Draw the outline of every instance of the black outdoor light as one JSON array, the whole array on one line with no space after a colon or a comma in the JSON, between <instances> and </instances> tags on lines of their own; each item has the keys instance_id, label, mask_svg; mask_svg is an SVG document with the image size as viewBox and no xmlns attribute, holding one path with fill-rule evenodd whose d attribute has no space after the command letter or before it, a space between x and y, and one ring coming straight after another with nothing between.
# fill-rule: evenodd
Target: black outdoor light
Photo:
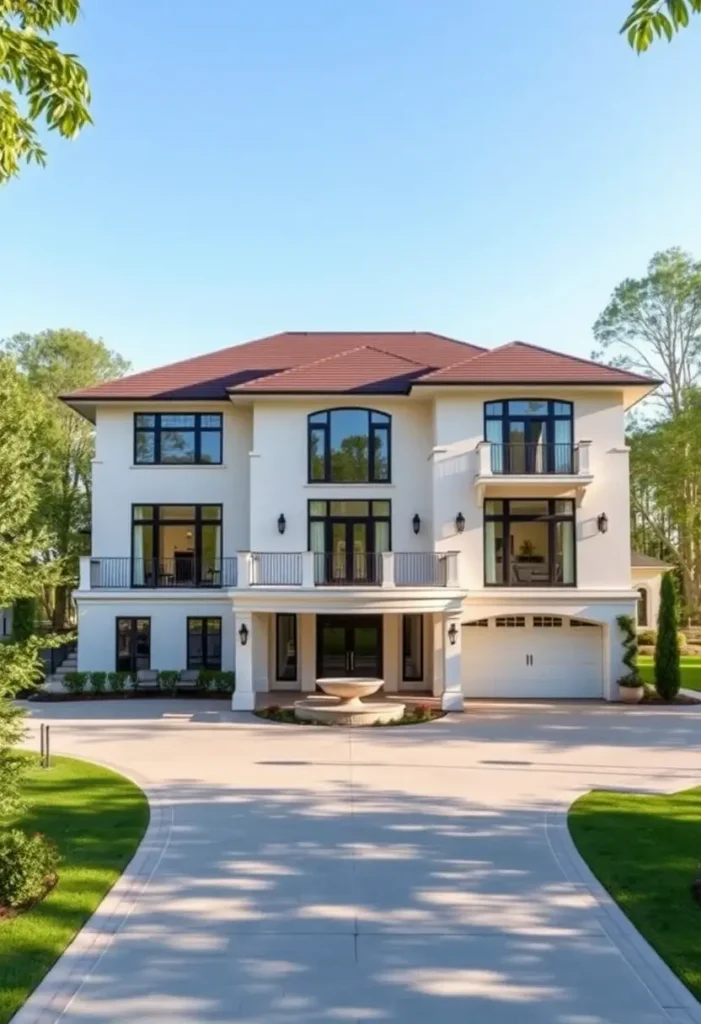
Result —
<instances>
[{"instance_id":1,"label":"black outdoor light","mask_svg":"<svg viewBox=\"0 0 701 1024\"><path fill-rule=\"evenodd\" d=\"M455 623L453 622L448 630L448 635L449 641L451 645L455 645L457 639L458 631Z\"/></svg>"},{"instance_id":2,"label":"black outdoor light","mask_svg":"<svg viewBox=\"0 0 701 1024\"><path fill-rule=\"evenodd\" d=\"M284 534L286 527L286 519L283 513L281 513L278 518L277 523L278 531L280 534Z\"/></svg>"},{"instance_id":3,"label":"black outdoor light","mask_svg":"<svg viewBox=\"0 0 701 1024\"><path fill-rule=\"evenodd\" d=\"M249 631L245 623L242 623L238 631L240 640L242 646L246 646L248 638Z\"/></svg>"},{"instance_id":4,"label":"black outdoor light","mask_svg":"<svg viewBox=\"0 0 701 1024\"><path fill-rule=\"evenodd\" d=\"M608 527L608 517L605 512L598 516L597 520L597 524L599 532L603 534L607 533Z\"/></svg>"},{"instance_id":5,"label":"black outdoor light","mask_svg":"<svg viewBox=\"0 0 701 1024\"><path fill-rule=\"evenodd\" d=\"M455 525L458 533L462 533L464 531L465 523L465 518L462 512L459 512L455 519Z\"/></svg>"},{"instance_id":6,"label":"black outdoor light","mask_svg":"<svg viewBox=\"0 0 701 1024\"><path fill-rule=\"evenodd\" d=\"M420 531L421 521L420 517L417 512L413 517L412 522L413 528L413 532L417 535Z\"/></svg>"}]
</instances>

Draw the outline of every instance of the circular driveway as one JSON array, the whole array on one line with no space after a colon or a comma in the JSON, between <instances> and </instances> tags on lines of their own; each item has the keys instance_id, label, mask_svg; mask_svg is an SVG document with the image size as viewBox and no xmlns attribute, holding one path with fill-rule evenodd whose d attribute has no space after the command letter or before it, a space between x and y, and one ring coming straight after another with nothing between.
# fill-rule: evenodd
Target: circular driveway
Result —
<instances>
[{"instance_id":1,"label":"circular driveway","mask_svg":"<svg viewBox=\"0 0 701 1024\"><path fill-rule=\"evenodd\" d=\"M225 710L220 701L148 701L32 705L28 743L37 749L40 722L51 724L52 750L112 765L142 784L152 804L152 824L136 859L88 927L15 1019L20 1024L116 1022L282 1024L325 1022L395 1024L654 1024L701 1021L698 1006L636 934L584 869L567 836L564 811L579 794L595 787L669 792L700 783L701 708L646 709L594 704L482 704L430 724L394 729L342 730L277 725Z\"/></svg>"}]
</instances>

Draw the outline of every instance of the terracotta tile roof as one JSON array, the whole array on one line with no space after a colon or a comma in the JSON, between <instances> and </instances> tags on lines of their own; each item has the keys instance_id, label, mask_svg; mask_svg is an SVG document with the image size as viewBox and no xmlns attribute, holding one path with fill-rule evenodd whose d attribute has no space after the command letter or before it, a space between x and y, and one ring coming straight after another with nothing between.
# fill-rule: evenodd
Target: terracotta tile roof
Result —
<instances>
[{"instance_id":1,"label":"terracotta tile roof","mask_svg":"<svg viewBox=\"0 0 701 1024\"><path fill-rule=\"evenodd\" d=\"M285 332L109 382L77 391L65 397L70 400L155 399L222 399L227 397L227 389L286 370L293 370L357 348L370 348L415 364L425 372L454 363L484 352L483 348L430 332ZM386 377L388 367L373 356L378 374L376 380L366 380L366 387L370 389ZM397 363L395 369L399 376L406 377L406 367Z\"/></svg>"},{"instance_id":2,"label":"terracotta tile roof","mask_svg":"<svg viewBox=\"0 0 701 1024\"><path fill-rule=\"evenodd\" d=\"M293 392L352 393L358 391L365 393L405 393L410 382L425 373L426 365L368 345L364 345L347 351L335 354L305 365L244 383L231 388L231 392L255 392L260 393Z\"/></svg>"},{"instance_id":3,"label":"terracotta tile roof","mask_svg":"<svg viewBox=\"0 0 701 1024\"><path fill-rule=\"evenodd\" d=\"M515 341L427 374L417 383L424 384L643 384L654 385L661 382L624 370L610 367L577 357L563 354L519 341Z\"/></svg>"},{"instance_id":4,"label":"terracotta tile roof","mask_svg":"<svg viewBox=\"0 0 701 1024\"><path fill-rule=\"evenodd\" d=\"M642 568L673 569L672 564L636 551L631 551L631 566L634 568Z\"/></svg>"}]
</instances>

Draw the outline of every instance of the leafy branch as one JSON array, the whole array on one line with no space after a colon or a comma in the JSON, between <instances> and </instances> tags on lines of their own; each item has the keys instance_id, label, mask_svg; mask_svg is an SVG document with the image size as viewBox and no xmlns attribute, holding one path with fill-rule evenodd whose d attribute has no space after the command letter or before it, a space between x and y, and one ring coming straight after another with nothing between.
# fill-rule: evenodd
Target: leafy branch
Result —
<instances>
[{"instance_id":1,"label":"leafy branch","mask_svg":"<svg viewBox=\"0 0 701 1024\"><path fill-rule=\"evenodd\" d=\"M691 13L701 13L701 0L635 0L631 12L621 28L621 34L626 34L629 44L638 53L646 51L655 39L664 36L669 42L679 30L688 26Z\"/></svg>"}]
</instances>

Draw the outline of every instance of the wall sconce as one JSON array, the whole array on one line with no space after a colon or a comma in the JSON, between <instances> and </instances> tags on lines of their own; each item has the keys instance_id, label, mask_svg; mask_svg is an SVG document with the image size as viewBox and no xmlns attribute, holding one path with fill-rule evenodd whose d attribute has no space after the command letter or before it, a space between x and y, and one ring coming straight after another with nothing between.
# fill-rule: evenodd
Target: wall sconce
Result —
<instances>
[{"instance_id":1,"label":"wall sconce","mask_svg":"<svg viewBox=\"0 0 701 1024\"><path fill-rule=\"evenodd\" d=\"M605 512L598 516L597 520L597 524L599 532L603 534L607 533L608 527L608 517Z\"/></svg>"},{"instance_id":2,"label":"wall sconce","mask_svg":"<svg viewBox=\"0 0 701 1024\"><path fill-rule=\"evenodd\" d=\"M249 631L245 623L242 623L238 631L240 640L242 646L246 646L248 638Z\"/></svg>"},{"instance_id":3,"label":"wall sconce","mask_svg":"<svg viewBox=\"0 0 701 1024\"><path fill-rule=\"evenodd\" d=\"M455 645L457 639L458 631L454 621L448 630L448 635L449 641L451 645Z\"/></svg>"},{"instance_id":4,"label":"wall sconce","mask_svg":"<svg viewBox=\"0 0 701 1024\"><path fill-rule=\"evenodd\" d=\"M281 534L284 534L286 527L286 519L283 513L281 513L277 521L278 532Z\"/></svg>"},{"instance_id":5,"label":"wall sconce","mask_svg":"<svg viewBox=\"0 0 701 1024\"><path fill-rule=\"evenodd\" d=\"M413 517L412 522L413 530L414 534L418 534L420 531L421 521L420 517L417 512Z\"/></svg>"},{"instance_id":6,"label":"wall sconce","mask_svg":"<svg viewBox=\"0 0 701 1024\"><path fill-rule=\"evenodd\" d=\"M465 523L465 518L462 512L459 512L455 519L455 525L458 533L462 533L464 531Z\"/></svg>"}]
</instances>

